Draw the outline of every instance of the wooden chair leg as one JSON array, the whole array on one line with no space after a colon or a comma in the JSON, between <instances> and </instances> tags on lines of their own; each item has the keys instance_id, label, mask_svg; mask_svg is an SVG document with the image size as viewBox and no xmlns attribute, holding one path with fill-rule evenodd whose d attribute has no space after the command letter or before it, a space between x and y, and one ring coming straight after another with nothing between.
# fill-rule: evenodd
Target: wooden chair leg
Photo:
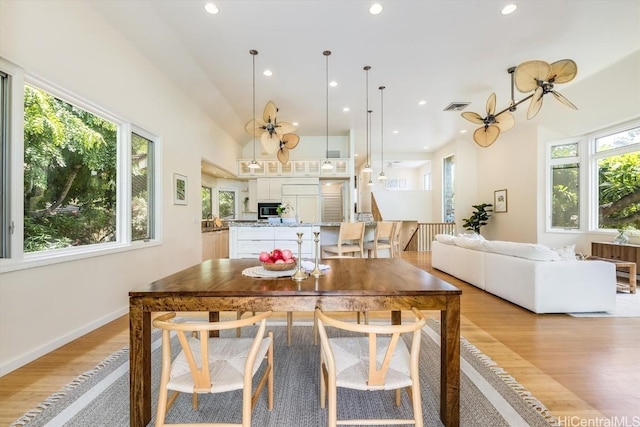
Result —
<instances>
[{"instance_id":1,"label":"wooden chair leg","mask_svg":"<svg viewBox=\"0 0 640 427\"><path fill-rule=\"evenodd\" d=\"M292 318L293 314L291 311L287 312L287 345L289 346L291 345L292 337Z\"/></svg>"}]
</instances>

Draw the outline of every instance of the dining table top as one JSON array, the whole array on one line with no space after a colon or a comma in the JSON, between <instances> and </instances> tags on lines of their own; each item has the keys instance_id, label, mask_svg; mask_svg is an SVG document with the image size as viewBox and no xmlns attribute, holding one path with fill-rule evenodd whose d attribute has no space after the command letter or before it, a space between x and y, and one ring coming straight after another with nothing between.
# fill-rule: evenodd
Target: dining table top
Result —
<instances>
[{"instance_id":1,"label":"dining table top","mask_svg":"<svg viewBox=\"0 0 640 427\"><path fill-rule=\"evenodd\" d=\"M282 277L252 277L243 275L243 270L261 266L259 260L243 259L216 259L208 260L152 282L138 289L129 292L129 297L162 296L239 297L267 295L272 296L316 296L320 295L363 296L417 296L422 294L443 295L462 294L458 288L399 258L382 258L362 259L361 258L321 259L320 266L326 268L318 278L311 276L301 280L292 280L290 276Z\"/></svg>"}]
</instances>

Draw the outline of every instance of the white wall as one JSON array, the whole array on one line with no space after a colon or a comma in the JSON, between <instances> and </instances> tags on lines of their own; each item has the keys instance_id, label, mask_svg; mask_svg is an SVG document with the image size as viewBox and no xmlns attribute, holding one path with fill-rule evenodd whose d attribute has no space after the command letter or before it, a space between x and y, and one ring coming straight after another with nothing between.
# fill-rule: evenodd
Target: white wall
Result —
<instances>
[{"instance_id":1,"label":"white wall","mask_svg":"<svg viewBox=\"0 0 640 427\"><path fill-rule=\"evenodd\" d=\"M201 261L200 214L200 162L203 157L231 169L240 153L239 146L201 111L162 74L149 63L84 2L35 1L4 1L0 2L0 55L31 73L84 98L162 137L162 244L147 248L0 274L0 374L4 374L69 341L127 312L128 308L128 291ZM174 172L188 176L188 206L173 206L171 195L172 184L171 177ZM15 190L21 191L22 183L16 183Z\"/></svg>"}]
</instances>

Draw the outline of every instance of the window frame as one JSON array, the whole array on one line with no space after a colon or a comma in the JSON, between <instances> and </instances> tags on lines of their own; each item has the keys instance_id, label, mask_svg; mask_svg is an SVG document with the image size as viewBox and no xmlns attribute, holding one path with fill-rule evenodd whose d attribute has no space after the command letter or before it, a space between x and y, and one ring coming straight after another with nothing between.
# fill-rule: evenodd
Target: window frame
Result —
<instances>
[{"instance_id":1,"label":"window frame","mask_svg":"<svg viewBox=\"0 0 640 427\"><path fill-rule=\"evenodd\" d=\"M73 93L45 80L25 74L20 67L0 58L0 69L11 77L10 82L9 154L8 213L14 232L7 239L9 249L7 258L0 258L0 273L65 262L158 245L162 244L162 171L161 167L162 149L162 138ZM28 253L24 252L23 244L24 240L23 200L22 196L24 153L24 88L27 84L42 90L62 100L113 122L118 126L118 142L116 158L117 175L116 218L116 241L103 243ZM150 213L153 218L153 238L146 240L132 240L131 229L131 135L133 131L153 142L154 157L151 166L153 170L153 195L149 195L154 204Z\"/></svg>"},{"instance_id":2,"label":"window frame","mask_svg":"<svg viewBox=\"0 0 640 427\"><path fill-rule=\"evenodd\" d=\"M587 134L573 138L548 141L545 146L545 233L561 233L582 234L586 233L612 235L617 232L613 229L598 228L598 160L607 157L633 151L637 151L640 147L633 145L604 151L596 152L596 139L640 126L640 116L630 121L615 125ZM557 164L578 162L580 169L579 189L580 219L580 228L568 229L552 227L552 208L551 204L552 190L552 165ZM579 151L577 157L558 159L551 159L551 150L553 146L572 144L577 142Z\"/></svg>"}]
</instances>

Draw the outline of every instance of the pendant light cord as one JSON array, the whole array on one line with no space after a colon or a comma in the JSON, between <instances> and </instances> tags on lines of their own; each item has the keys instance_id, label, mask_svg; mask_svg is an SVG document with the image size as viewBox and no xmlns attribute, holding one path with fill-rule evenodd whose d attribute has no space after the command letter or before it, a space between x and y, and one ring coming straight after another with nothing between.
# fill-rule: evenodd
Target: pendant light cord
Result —
<instances>
[{"instance_id":1,"label":"pendant light cord","mask_svg":"<svg viewBox=\"0 0 640 427\"><path fill-rule=\"evenodd\" d=\"M328 82L329 76L329 64L328 66L329 55L332 53L329 51L324 51L323 53L326 58L326 82L325 80L326 86L326 159L328 162L329 154L329 98L329 80Z\"/></svg>"}]
</instances>

